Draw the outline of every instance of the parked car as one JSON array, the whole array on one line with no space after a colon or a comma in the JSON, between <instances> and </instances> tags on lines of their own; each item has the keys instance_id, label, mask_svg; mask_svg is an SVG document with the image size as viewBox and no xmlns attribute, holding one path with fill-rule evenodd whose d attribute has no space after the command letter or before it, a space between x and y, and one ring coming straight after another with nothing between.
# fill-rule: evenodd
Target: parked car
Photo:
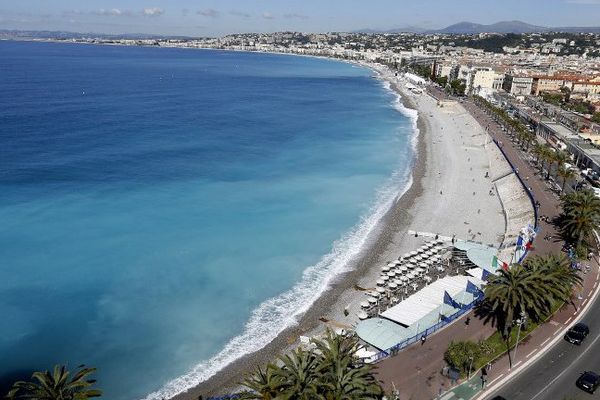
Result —
<instances>
[{"instance_id":1,"label":"parked car","mask_svg":"<svg viewBox=\"0 0 600 400\"><path fill-rule=\"evenodd\" d=\"M585 324L580 322L576 324L568 330L564 337L564 339L573 344L580 345L585 338L589 333L589 327Z\"/></svg>"},{"instance_id":2,"label":"parked car","mask_svg":"<svg viewBox=\"0 0 600 400\"><path fill-rule=\"evenodd\" d=\"M593 394L596 389L600 383L600 376L594 372L590 371L586 371L576 380L576 386L585 391Z\"/></svg>"}]
</instances>

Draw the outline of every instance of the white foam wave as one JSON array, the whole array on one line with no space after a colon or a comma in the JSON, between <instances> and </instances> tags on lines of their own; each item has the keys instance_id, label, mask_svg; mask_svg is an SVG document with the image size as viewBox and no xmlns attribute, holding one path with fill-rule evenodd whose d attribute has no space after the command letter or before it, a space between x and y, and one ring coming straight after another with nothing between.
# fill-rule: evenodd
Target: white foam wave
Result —
<instances>
[{"instance_id":1,"label":"white foam wave","mask_svg":"<svg viewBox=\"0 0 600 400\"><path fill-rule=\"evenodd\" d=\"M205 381L233 362L248 354L258 351L272 341L284 330L297 324L299 319L329 287L338 275L349 270L351 263L365 247L371 233L388 210L412 185L412 177L411 168L407 168L395 172L386 185L378 191L376 202L356 226L333 245L332 251L315 264L304 271L302 278L294 287L278 296L264 301L252 314L244 329L243 333L233 339L217 354L210 359L198 364L185 374L172 380L159 390L146 396L144 400L160 400L173 397L190 389ZM413 120L413 126L416 131L416 111L403 107L399 95L395 105L396 109Z\"/></svg>"}]
</instances>

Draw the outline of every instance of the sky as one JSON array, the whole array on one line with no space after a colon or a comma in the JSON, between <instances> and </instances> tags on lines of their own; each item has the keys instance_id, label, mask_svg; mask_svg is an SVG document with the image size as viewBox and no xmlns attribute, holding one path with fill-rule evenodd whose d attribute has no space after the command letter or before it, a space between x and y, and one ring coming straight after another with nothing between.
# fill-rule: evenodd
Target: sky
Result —
<instances>
[{"instance_id":1,"label":"sky","mask_svg":"<svg viewBox=\"0 0 600 400\"><path fill-rule=\"evenodd\" d=\"M0 29L47 30L120 34L125 33L142 33L162 35L207 36L221 36L231 33L289 31L315 32L350 31L367 28L384 30L412 26L416 26L430 29L444 27L458 22L465 21L487 24L505 20L519 20L536 25L549 26L600 26L600 0L356 0L104 0L0 0Z\"/></svg>"}]
</instances>

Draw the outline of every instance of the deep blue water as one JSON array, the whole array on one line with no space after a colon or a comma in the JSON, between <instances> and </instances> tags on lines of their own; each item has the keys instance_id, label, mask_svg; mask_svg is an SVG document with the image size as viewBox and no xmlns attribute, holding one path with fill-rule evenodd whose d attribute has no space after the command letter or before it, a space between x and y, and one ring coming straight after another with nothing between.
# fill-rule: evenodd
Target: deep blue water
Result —
<instances>
[{"instance_id":1,"label":"deep blue water","mask_svg":"<svg viewBox=\"0 0 600 400\"><path fill-rule=\"evenodd\" d=\"M209 376L230 360L261 345L294 320L293 313L302 311L361 246L367 233L407 180L411 156L412 122L396 110L396 98L363 68L326 60L277 55L151 48L90 46L69 44L0 42L0 326L0 377L20 371L50 368L54 363L85 364L99 367L98 379L107 399L136 399L162 389L150 398L171 394Z\"/></svg>"}]
</instances>

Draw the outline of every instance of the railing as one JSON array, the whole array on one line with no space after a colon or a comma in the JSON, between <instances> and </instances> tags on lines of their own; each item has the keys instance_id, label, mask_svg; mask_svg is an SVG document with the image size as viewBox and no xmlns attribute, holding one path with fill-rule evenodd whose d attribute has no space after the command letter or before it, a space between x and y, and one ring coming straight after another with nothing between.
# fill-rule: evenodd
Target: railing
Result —
<instances>
[{"instance_id":1,"label":"railing","mask_svg":"<svg viewBox=\"0 0 600 400\"><path fill-rule=\"evenodd\" d=\"M471 303L464 305L455 313L447 317L442 315L441 321L430 327L420 332L413 336L408 338L386 350L381 351L369 359L372 362L377 362L397 353L410 345L419 341L449 324L459 318L483 300L483 295L481 292Z\"/></svg>"}]
</instances>

